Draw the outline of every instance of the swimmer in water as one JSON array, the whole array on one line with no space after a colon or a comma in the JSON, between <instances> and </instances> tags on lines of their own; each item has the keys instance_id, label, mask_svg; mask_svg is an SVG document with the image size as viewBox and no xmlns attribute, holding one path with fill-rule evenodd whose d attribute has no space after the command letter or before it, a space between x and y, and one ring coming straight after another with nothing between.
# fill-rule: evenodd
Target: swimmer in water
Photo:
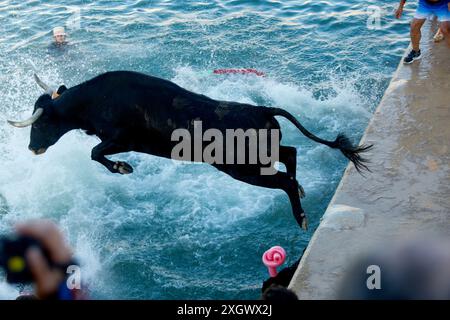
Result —
<instances>
[{"instance_id":1,"label":"swimmer in water","mask_svg":"<svg viewBox=\"0 0 450 320\"><path fill-rule=\"evenodd\" d=\"M53 40L51 44L49 45L47 49L49 54L54 57L63 56L64 56L67 51L69 44L67 40L67 35L65 31L64 27L55 27L53 30Z\"/></svg>"},{"instance_id":2,"label":"swimmer in water","mask_svg":"<svg viewBox=\"0 0 450 320\"><path fill-rule=\"evenodd\" d=\"M66 40L66 35L64 27L55 27L53 30L54 45L58 46L62 46L67 45L68 42Z\"/></svg>"}]
</instances>

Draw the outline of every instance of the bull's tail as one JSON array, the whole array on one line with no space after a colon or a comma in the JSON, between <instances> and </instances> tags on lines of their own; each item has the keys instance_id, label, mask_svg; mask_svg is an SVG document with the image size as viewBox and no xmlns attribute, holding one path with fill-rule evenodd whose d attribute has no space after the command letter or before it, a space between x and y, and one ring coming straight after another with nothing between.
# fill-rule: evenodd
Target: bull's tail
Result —
<instances>
[{"instance_id":1,"label":"bull's tail","mask_svg":"<svg viewBox=\"0 0 450 320\"><path fill-rule=\"evenodd\" d=\"M274 116L280 116L284 117L294 124L305 136L319 143L324 144L332 148L335 148L340 150L346 158L347 158L354 164L357 171L361 173L364 169L370 172L370 170L367 165L366 165L369 161L361 156L361 154L370 150L374 145L363 145L355 147L351 144L350 140L343 134L338 134L337 138L333 141L324 140L316 136L303 127L301 123L291 114L285 110L278 108L269 108Z\"/></svg>"}]
</instances>

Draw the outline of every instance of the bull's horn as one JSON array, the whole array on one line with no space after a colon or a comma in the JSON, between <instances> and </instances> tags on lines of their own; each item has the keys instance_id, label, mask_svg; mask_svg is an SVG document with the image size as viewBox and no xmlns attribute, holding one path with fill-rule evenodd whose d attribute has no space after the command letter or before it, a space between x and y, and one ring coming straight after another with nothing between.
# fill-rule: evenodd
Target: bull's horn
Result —
<instances>
[{"instance_id":1,"label":"bull's horn","mask_svg":"<svg viewBox=\"0 0 450 320\"><path fill-rule=\"evenodd\" d=\"M37 121L39 117L43 114L44 110L43 108L38 108L33 114L30 118L24 121L15 121L7 120L8 123L13 126L19 128L23 128L31 125L36 121Z\"/></svg>"},{"instance_id":2,"label":"bull's horn","mask_svg":"<svg viewBox=\"0 0 450 320\"><path fill-rule=\"evenodd\" d=\"M34 73L34 78L37 84L47 93L51 95L54 91L50 86L45 83L38 77L36 73Z\"/></svg>"}]
</instances>

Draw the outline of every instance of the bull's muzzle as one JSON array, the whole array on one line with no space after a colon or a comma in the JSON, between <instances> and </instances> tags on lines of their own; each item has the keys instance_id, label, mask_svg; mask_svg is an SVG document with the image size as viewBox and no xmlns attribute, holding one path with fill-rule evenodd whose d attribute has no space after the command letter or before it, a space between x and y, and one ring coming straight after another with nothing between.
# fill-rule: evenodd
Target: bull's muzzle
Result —
<instances>
[{"instance_id":1,"label":"bull's muzzle","mask_svg":"<svg viewBox=\"0 0 450 320\"><path fill-rule=\"evenodd\" d=\"M36 150L31 148L30 146L29 149L34 155L38 155L42 154L46 152L47 148L40 148Z\"/></svg>"}]
</instances>

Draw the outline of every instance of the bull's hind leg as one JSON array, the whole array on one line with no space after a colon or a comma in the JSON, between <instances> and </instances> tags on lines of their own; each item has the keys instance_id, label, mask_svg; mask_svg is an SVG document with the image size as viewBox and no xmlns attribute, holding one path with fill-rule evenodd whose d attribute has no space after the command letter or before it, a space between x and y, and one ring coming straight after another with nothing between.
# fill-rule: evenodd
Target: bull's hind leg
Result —
<instances>
[{"instance_id":1,"label":"bull's hind leg","mask_svg":"<svg viewBox=\"0 0 450 320\"><path fill-rule=\"evenodd\" d=\"M91 155L91 159L100 163L106 167L111 173L129 174L133 172L133 168L129 164L125 162L119 161L114 162L106 158L105 155L110 155L129 151L128 149L117 143L111 140L106 141L102 142L92 149Z\"/></svg>"},{"instance_id":2,"label":"bull's hind leg","mask_svg":"<svg viewBox=\"0 0 450 320\"><path fill-rule=\"evenodd\" d=\"M237 167L235 166L231 168L226 166L217 166L219 170L223 171L238 180L257 186L275 189L279 189L283 190L288 194L294 216L297 222L302 229L307 230L307 220L303 208L302 208L298 191L298 184L296 180L291 178L287 173L279 172L273 175L261 175L259 171L254 169L248 170L249 168L245 166Z\"/></svg>"},{"instance_id":3,"label":"bull's hind leg","mask_svg":"<svg viewBox=\"0 0 450 320\"><path fill-rule=\"evenodd\" d=\"M283 190L287 193L290 200L291 205L294 217L299 225L302 229L307 230L308 228L307 220L306 215L301 205L300 196L300 188L298 183L296 179L291 179L291 177L285 173L279 172L276 174L279 175L279 189ZM270 176L261 176L261 177L270 179Z\"/></svg>"},{"instance_id":4,"label":"bull's hind leg","mask_svg":"<svg viewBox=\"0 0 450 320\"><path fill-rule=\"evenodd\" d=\"M295 147L280 146L280 154L279 159L286 167L287 173L290 178L291 179L296 181L298 186L298 191L300 198L301 198L305 197L305 193L303 188L298 182L296 179L297 157L297 151Z\"/></svg>"}]
</instances>

